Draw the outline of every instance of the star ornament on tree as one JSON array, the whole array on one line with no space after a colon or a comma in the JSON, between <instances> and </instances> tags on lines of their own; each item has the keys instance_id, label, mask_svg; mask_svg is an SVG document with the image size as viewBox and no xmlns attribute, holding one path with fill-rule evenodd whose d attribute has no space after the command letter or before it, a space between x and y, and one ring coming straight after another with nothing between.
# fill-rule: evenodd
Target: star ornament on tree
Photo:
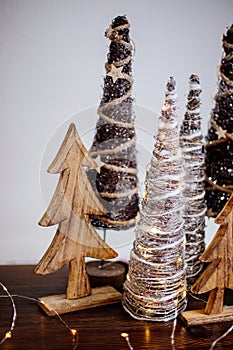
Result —
<instances>
[{"instance_id":1,"label":"star ornament on tree","mask_svg":"<svg viewBox=\"0 0 233 350\"><path fill-rule=\"evenodd\" d=\"M92 158L93 162L94 162L93 164L88 166L84 166L84 167L86 170L89 169L95 169L99 174L101 170L101 167L105 165L105 163L101 161L100 153L96 158Z\"/></svg>"},{"instance_id":2,"label":"star ornament on tree","mask_svg":"<svg viewBox=\"0 0 233 350\"><path fill-rule=\"evenodd\" d=\"M94 160L95 164L96 162L96 167L95 168L98 173L100 173L101 168L105 163L101 161L100 155L98 155Z\"/></svg>"},{"instance_id":3,"label":"star ornament on tree","mask_svg":"<svg viewBox=\"0 0 233 350\"><path fill-rule=\"evenodd\" d=\"M111 38L113 31L113 29L111 25L110 25L108 29L105 31L105 35L107 38Z\"/></svg>"},{"instance_id":4,"label":"star ornament on tree","mask_svg":"<svg viewBox=\"0 0 233 350\"><path fill-rule=\"evenodd\" d=\"M225 138L226 138L226 134L227 130L222 129L222 127L218 127L217 131L216 132L217 136L218 134L218 139Z\"/></svg>"},{"instance_id":5,"label":"star ornament on tree","mask_svg":"<svg viewBox=\"0 0 233 350\"><path fill-rule=\"evenodd\" d=\"M119 67L117 67L113 64L111 64L111 68L110 72L107 73L107 76L113 77L112 78L114 84L118 79L125 79L125 76L123 72L122 71L124 67L123 66Z\"/></svg>"},{"instance_id":6,"label":"star ornament on tree","mask_svg":"<svg viewBox=\"0 0 233 350\"><path fill-rule=\"evenodd\" d=\"M212 208L208 209L206 212L206 216L209 218L215 216L215 214L212 209Z\"/></svg>"}]
</instances>

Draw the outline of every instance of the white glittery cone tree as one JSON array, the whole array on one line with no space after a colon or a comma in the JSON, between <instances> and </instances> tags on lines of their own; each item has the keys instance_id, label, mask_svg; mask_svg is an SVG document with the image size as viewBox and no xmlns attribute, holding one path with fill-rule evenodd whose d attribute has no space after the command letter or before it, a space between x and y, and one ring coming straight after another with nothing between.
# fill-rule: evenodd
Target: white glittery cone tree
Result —
<instances>
[{"instance_id":1,"label":"white glittery cone tree","mask_svg":"<svg viewBox=\"0 0 233 350\"><path fill-rule=\"evenodd\" d=\"M145 181L145 190L140 217L135 229L135 239L129 263L129 270L126 281L124 284L123 305L127 312L137 319L157 321L166 321L176 318L177 314L185 308L186 304L185 270L184 265L184 250L185 244L184 240L182 212L183 208L182 185L184 172L181 151L179 144L179 135L176 108L176 94L174 78L169 79L164 103L159 121L158 133L155 139L155 144L150 166Z\"/></svg>"},{"instance_id":2,"label":"white glittery cone tree","mask_svg":"<svg viewBox=\"0 0 233 350\"><path fill-rule=\"evenodd\" d=\"M205 166L204 143L203 135L201 130L200 99L201 88L198 75L191 75L189 81L190 85L186 112L184 118L180 131L180 145L182 149L185 173L183 194L184 198L184 230L186 237L186 251L185 255L186 267L186 275L187 285L191 286L195 281L201 272L203 265L199 259L200 255L205 251L205 215L206 211L205 194Z\"/></svg>"}]
</instances>

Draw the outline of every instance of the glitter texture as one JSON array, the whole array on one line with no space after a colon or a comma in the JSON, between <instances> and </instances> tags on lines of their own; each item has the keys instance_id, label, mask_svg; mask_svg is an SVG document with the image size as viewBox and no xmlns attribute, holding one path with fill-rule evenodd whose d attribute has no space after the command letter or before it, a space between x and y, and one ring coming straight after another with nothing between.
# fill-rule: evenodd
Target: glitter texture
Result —
<instances>
[{"instance_id":1,"label":"glitter texture","mask_svg":"<svg viewBox=\"0 0 233 350\"><path fill-rule=\"evenodd\" d=\"M205 167L204 163L205 159L204 150L204 138L201 130L200 99L201 88L198 75L191 75L189 82L190 86L189 88L188 101L186 108L186 111L180 131L180 145L182 149L185 173L183 190L184 202L184 212L183 216L184 220L184 230L186 238L186 251L185 255L186 267L186 278L188 287L192 285L201 272L203 265L199 259L200 255L204 252L205 246L205 219L206 205L204 197L205 197L205 192L204 188L205 184Z\"/></svg>"},{"instance_id":2,"label":"glitter texture","mask_svg":"<svg viewBox=\"0 0 233 350\"><path fill-rule=\"evenodd\" d=\"M99 119L97 123L95 137L90 152L93 158L99 157L103 164L98 174L95 170L89 170L88 175L93 187L100 196L100 200L108 212L105 216L91 216L92 224L98 227L119 229L126 228L134 225L138 211L138 187L136 153L136 134L134 124L135 117L133 109L132 86L133 82L132 73L132 48L129 36L129 23L125 16L117 16L106 31L105 36L111 40L107 61L105 65L106 73L104 80L103 94L98 111Z\"/></svg>"},{"instance_id":3,"label":"glitter texture","mask_svg":"<svg viewBox=\"0 0 233 350\"><path fill-rule=\"evenodd\" d=\"M186 307L186 295L184 261L184 240L182 211L183 207L182 184L184 174L183 163L179 141L179 135L176 110L176 92L174 79L170 78L168 82L164 105L160 116L158 133L155 139L155 145L149 169L146 176L145 187L140 218L135 229L135 239L131 253L127 278L124 284L123 303L124 309L136 319L158 321L166 321L176 318L177 314Z\"/></svg>"},{"instance_id":4,"label":"glitter texture","mask_svg":"<svg viewBox=\"0 0 233 350\"><path fill-rule=\"evenodd\" d=\"M233 24L227 31L226 35L223 35L222 43L224 51L219 70L218 92L215 98L215 105L210 118L210 126L208 131L206 153L206 187L207 215L215 217L222 209L226 203L233 189Z\"/></svg>"}]
</instances>

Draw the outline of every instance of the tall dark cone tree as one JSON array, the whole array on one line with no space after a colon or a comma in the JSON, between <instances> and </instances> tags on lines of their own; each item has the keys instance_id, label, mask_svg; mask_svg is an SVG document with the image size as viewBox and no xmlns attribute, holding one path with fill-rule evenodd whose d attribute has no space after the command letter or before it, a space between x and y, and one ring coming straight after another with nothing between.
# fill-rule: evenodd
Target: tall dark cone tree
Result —
<instances>
[{"instance_id":1,"label":"tall dark cone tree","mask_svg":"<svg viewBox=\"0 0 233 350\"><path fill-rule=\"evenodd\" d=\"M215 217L222 209L226 203L233 189L233 24L223 36L222 44L224 52L219 69L219 84L218 91L215 97L215 105L210 120L210 127L208 131L206 153L206 173L207 177L206 182L206 189L207 215Z\"/></svg>"},{"instance_id":2,"label":"tall dark cone tree","mask_svg":"<svg viewBox=\"0 0 233 350\"><path fill-rule=\"evenodd\" d=\"M129 31L130 24L125 16L117 16L112 22L104 35L111 40L106 65L106 75L104 79L103 95L98 110L99 119L96 128L96 132L90 152L92 157L100 162L100 171L92 170L88 172L89 177L108 213L103 216L92 216L92 224L98 227L111 228L118 229L123 228L127 228L135 224L135 219L138 212L138 200L136 152L134 119L132 91L133 78L132 77L132 46L130 42Z\"/></svg>"}]
</instances>

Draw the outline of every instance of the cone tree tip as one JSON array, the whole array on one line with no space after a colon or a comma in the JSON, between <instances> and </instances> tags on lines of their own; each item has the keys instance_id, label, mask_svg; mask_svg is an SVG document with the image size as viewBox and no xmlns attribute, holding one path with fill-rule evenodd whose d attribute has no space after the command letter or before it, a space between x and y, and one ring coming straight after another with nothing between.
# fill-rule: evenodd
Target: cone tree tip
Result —
<instances>
[{"instance_id":1,"label":"cone tree tip","mask_svg":"<svg viewBox=\"0 0 233 350\"><path fill-rule=\"evenodd\" d=\"M174 78L172 77L170 77L167 83L166 88L165 97L165 101L164 105L162 109L162 114L167 114L168 109L171 113L171 109L175 110L176 108L177 95L176 92L176 82Z\"/></svg>"},{"instance_id":2,"label":"cone tree tip","mask_svg":"<svg viewBox=\"0 0 233 350\"><path fill-rule=\"evenodd\" d=\"M127 18L126 15L120 15L116 17L115 17L112 22L112 26L113 28L116 27L127 24L129 23Z\"/></svg>"},{"instance_id":3,"label":"cone tree tip","mask_svg":"<svg viewBox=\"0 0 233 350\"><path fill-rule=\"evenodd\" d=\"M193 74L192 73L189 79L189 83L195 83L200 84L200 80L198 76L199 75Z\"/></svg>"},{"instance_id":4,"label":"cone tree tip","mask_svg":"<svg viewBox=\"0 0 233 350\"><path fill-rule=\"evenodd\" d=\"M225 40L229 43L233 43L233 24L228 28L227 29L226 34L223 35L223 41L225 41Z\"/></svg>"},{"instance_id":5,"label":"cone tree tip","mask_svg":"<svg viewBox=\"0 0 233 350\"><path fill-rule=\"evenodd\" d=\"M172 77L170 77L167 83L167 90L170 92L175 91L176 87L176 82L174 78Z\"/></svg>"},{"instance_id":6,"label":"cone tree tip","mask_svg":"<svg viewBox=\"0 0 233 350\"><path fill-rule=\"evenodd\" d=\"M118 16L112 20L112 22L106 30L105 33L105 37L106 37L112 41L118 41L122 38L127 41L129 40L127 40L130 24L127 19L125 15L123 16Z\"/></svg>"}]
</instances>

